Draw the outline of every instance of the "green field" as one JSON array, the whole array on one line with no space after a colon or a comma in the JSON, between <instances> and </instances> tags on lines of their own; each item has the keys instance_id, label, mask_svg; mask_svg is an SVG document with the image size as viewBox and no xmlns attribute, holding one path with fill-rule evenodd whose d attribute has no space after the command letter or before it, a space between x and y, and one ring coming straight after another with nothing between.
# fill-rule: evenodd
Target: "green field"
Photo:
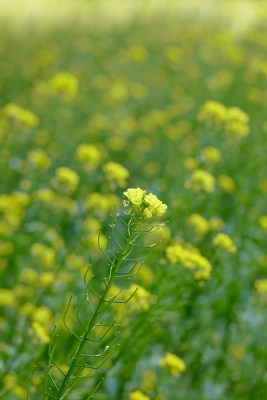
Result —
<instances>
[{"instance_id":1,"label":"green field","mask_svg":"<svg viewBox=\"0 0 267 400\"><path fill-rule=\"evenodd\" d=\"M162 0L148 3L107 1L91 2L36 2L35 7L26 1L13 3L1 2L0 77L0 399L13 400L90 400L267 400L267 113L267 9L263 2L218 1L217 7L211 2L170 2L168 8ZM128 188L141 188L131 192Z\"/></svg>"}]
</instances>

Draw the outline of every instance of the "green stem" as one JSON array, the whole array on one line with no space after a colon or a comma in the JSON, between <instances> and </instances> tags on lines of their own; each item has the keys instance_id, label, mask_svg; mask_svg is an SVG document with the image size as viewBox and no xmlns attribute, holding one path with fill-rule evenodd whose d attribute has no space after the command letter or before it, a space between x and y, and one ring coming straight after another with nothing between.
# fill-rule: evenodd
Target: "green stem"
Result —
<instances>
[{"instance_id":1,"label":"green stem","mask_svg":"<svg viewBox=\"0 0 267 400\"><path fill-rule=\"evenodd\" d=\"M57 400L62 400L69 391L71 387L78 378L81 371L78 371L71 383L71 385L69 385L73 373L76 367L77 368L76 364L83 349L91 332L95 325L99 312L104 304L106 300L111 287L113 282L120 267L125 257L128 253L131 248L134 237L134 228L138 222L135 220L129 220L129 234L127 240L123 249L119 251L116 257L113 261L111 267L111 274L104 291L100 299L94 312L91 320L88 325L78 346L68 371L66 374L57 394ZM81 366L81 370L83 369Z\"/></svg>"}]
</instances>

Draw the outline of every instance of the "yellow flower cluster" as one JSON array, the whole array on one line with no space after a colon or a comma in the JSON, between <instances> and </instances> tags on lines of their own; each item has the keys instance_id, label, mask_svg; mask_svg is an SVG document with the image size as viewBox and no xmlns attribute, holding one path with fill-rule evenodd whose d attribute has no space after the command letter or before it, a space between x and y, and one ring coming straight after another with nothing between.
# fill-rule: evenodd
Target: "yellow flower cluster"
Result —
<instances>
[{"instance_id":1,"label":"yellow flower cluster","mask_svg":"<svg viewBox=\"0 0 267 400\"><path fill-rule=\"evenodd\" d=\"M97 214L101 215L110 211L113 210L120 205L120 201L118 197L116 195L112 194L108 194L104 195L100 193L96 192L93 192L86 197L86 208L89 210L94 209Z\"/></svg>"},{"instance_id":2,"label":"yellow flower cluster","mask_svg":"<svg viewBox=\"0 0 267 400\"><path fill-rule=\"evenodd\" d=\"M143 373L141 385L141 389L146 392L148 392L153 390L155 386L157 381L157 377L154 371L152 370L147 370Z\"/></svg>"},{"instance_id":3,"label":"yellow flower cluster","mask_svg":"<svg viewBox=\"0 0 267 400\"><path fill-rule=\"evenodd\" d=\"M216 101L206 101L200 109L198 115L198 119L201 121L209 122L216 125L220 125L224 123L227 117L227 108L222 104Z\"/></svg>"},{"instance_id":4,"label":"yellow flower cluster","mask_svg":"<svg viewBox=\"0 0 267 400\"><path fill-rule=\"evenodd\" d=\"M205 236L208 232L213 231L219 230L223 229L224 225L223 221L219 218L215 217L208 219L200 215L200 214L195 213L191 215L190 215L188 219L187 218L187 223L193 230L196 236L201 237Z\"/></svg>"},{"instance_id":5,"label":"yellow flower cluster","mask_svg":"<svg viewBox=\"0 0 267 400\"><path fill-rule=\"evenodd\" d=\"M74 192L77 188L79 183L80 178L78 174L74 171L71 169L67 167L59 167L56 171L54 176L51 180L52 185L60 191L66 192L66 193L70 194Z\"/></svg>"},{"instance_id":6,"label":"yellow flower cluster","mask_svg":"<svg viewBox=\"0 0 267 400\"><path fill-rule=\"evenodd\" d=\"M126 181L129 177L129 172L126 168L119 164L115 162L109 162L103 165L103 170L105 177L108 181L113 182L117 185L121 187L123 187L126 185Z\"/></svg>"},{"instance_id":7,"label":"yellow flower cluster","mask_svg":"<svg viewBox=\"0 0 267 400\"><path fill-rule=\"evenodd\" d=\"M0 212L1 216L0 227L0 235L9 235L15 231L19 228L24 216L25 208L29 205L31 200L29 195L23 192L18 191L11 194L4 194L0 195Z\"/></svg>"},{"instance_id":8,"label":"yellow flower cluster","mask_svg":"<svg viewBox=\"0 0 267 400\"><path fill-rule=\"evenodd\" d=\"M41 149L36 149L31 151L30 152L27 158L30 164L35 167L42 169L47 169L50 167L51 163L51 161L49 157L45 151Z\"/></svg>"},{"instance_id":9,"label":"yellow flower cluster","mask_svg":"<svg viewBox=\"0 0 267 400\"><path fill-rule=\"evenodd\" d=\"M181 373L185 372L186 368L186 366L183 360L179 357L174 354L167 352L165 356L164 357L160 359L159 364L161 367L165 367L169 370L171 375L176 376L180 374Z\"/></svg>"},{"instance_id":10,"label":"yellow flower cluster","mask_svg":"<svg viewBox=\"0 0 267 400\"><path fill-rule=\"evenodd\" d=\"M43 203L49 207L50 207L56 211L65 210L70 213L74 212L76 208L76 205L74 201L68 197L63 195L60 195L56 193L52 190L48 188L39 188L34 194L34 199Z\"/></svg>"},{"instance_id":11,"label":"yellow flower cluster","mask_svg":"<svg viewBox=\"0 0 267 400\"><path fill-rule=\"evenodd\" d=\"M19 106L19 105L12 103L7 103L2 109L2 114L7 118L15 121L21 124L23 127L28 128L35 128L39 123L39 118L34 114L30 111Z\"/></svg>"},{"instance_id":12,"label":"yellow flower cluster","mask_svg":"<svg viewBox=\"0 0 267 400\"><path fill-rule=\"evenodd\" d=\"M35 338L42 343L48 343L50 340L49 327L51 323L52 319L52 313L50 309L46 307L36 307L31 303L25 303L19 310L21 314L26 316L30 318L32 322L31 321L32 332Z\"/></svg>"},{"instance_id":13,"label":"yellow flower cluster","mask_svg":"<svg viewBox=\"0 0 267 400\"><path fill-rule=\"evenodd\" d=\"M259 220L259 224L262 230L263 229L265 231L267 231L267 215L263 215L261 216L260 216Z\"/></svg>"},{"instance_id":14,"label":"yellow flower cluster","mask_svg":"<svg viewBox=\"0 0 267 400\"><path fill-rule=\"evenodd\" d=\"M192 172L191 176L185 183L185 187L192 190L196 192L200 191L204 191L210 193L214 192L215 188L215 178L210 173L205 170L201 169L197 169Z\"/></svg>"},{"instance_id":15,"label":"yellow flower cluster","mask_svg":"<svg viewBox=\"0 0 267 400\"><path fill-rule=\"evenodd\" d=\"M63 96L63 98L69 99L74 97L77 95L78 91L78 79L72 74L68 72L60 72L51 78L49 83L51 88L54 92Z\"/></svg>"},{"instance_id":16,"label":"yellow flower cluster","mask_svg":"<svg viewBox=\"0 0 267 400\"><path fill-rule=\"evenodd\" d=\"M266 294L267 292L267 279L258 279L260 280L256 280L254 286L256 290L259 294Z\"/></svg>"},{"instance_id":17,"label":"yellow flower cluster","mask_svg":"<svg viewBox=\"0 0 267 400\"><path fill-rule=\"evenodd\" d=\"M8 289L0 288L0 307L15 307L17 303L15 294L14 294L12 290Z\"/></svg>"},{"instance_id":18,"label":"yellow flower cluster","mask_svg":"<svg viewBox=\"0 0 267 400\"><path fill-rule=\"evenodd\" d=\"M157 196L151 193L146 195L146 191L139 188L129 188L125 193L124 191L124 196L129 200L125 202L126 207L129 203L132 205L146 218L150 218L154 215L163 215L167 209L167 205L158 199Z\"/></svg>"},{"instance_id":19,"label":"yellow flower cluster","mask_svg":"<svg viewBox=\"0 0 267 400\"><path fill-rule=\"evenodd\" d=\"M139 390L135 390L135 391L130 392L129 396L129 400L150 400L150 397L149 397L144 394Z\"/></svg>"},{"instance_id":20,"label":"yellow flower cluster","mask_svg":"<svg viewBox=\"0 0 267 400\"><path fill-rule=\"evenodd\" d=\"M223 233L218 233L213 239L213 243L215 246L225 250L230 253L234 253L238 250L237 249L234 243L231 238L227 235Z\"/></svg>"},{"instance_id":21,"label":"yellow flower cluster","mask_svg":"<svg viewBox=\"0 0 267 400\"><path fill-rule=\"evenodd\" d=\"M201 152L201 156L204 162L208 163L209 164L216 164L220 162L222 158L221 152L215 147L211 146L204 148Z\"/></svg>"},{"instance_id":22,"label":"yellow flower cluster","mask_svg":"<svg viewBox=\"0 0 267 400\"><path fill-rule=\"evenodd\" d=\"M187 223L192 227L196 235L200 237L204 236L209 232L210 228L209 221L205 218L199 214L195 214L197 213L193 214L187 219Z\"/></svg>"},{"instance_id":23,"label":"yellow flower cluster","mask_svg":"<svg viewBox=\"0 0 267 400\"><path fill-rule=\"evenodd\" d=\"M80 144L77 148L75 154L75 158L81 163L85 165L83 166L90 167L95 167L100 163L101 157L101 153L99 149L95 145L87 144Z\"/></svg>"},{"instance_id":24,"label":"yellow flower cluster","mask_svg":"<svg viewBox=\"0 0 267 400\"><path fill-rule=\"evenodd\" d=\"M4 377L3 382L4 387L9 390L11 394L15 395L16 398L21 400L25 399L25 398L27 395L25 388L18 384L18 380L17 374L13 373L9 373Z\"/></svg>"},{"instance_id":25,"label":"yellow flower cluster","mask_svg":"<svg viewBox=\"0 0 267 400\"><path fill-rule=\"evenodd\" d=\"M149 292L144 288L139 285L133 284L131 284L129 288L123 293L123 298L127 299L128 298L136 291L135 295L134 295L129 303L129 306L132 311L136 311L140 310L145 311L149 309L150 307L156 300L155 296L152 296L150 292Z\"/></svg>"},{"instance_id":26,"label":"yellow flower cluster","mask_svg":"<svg viewBox=\"0 0 267 400\"><path fill-rule=\"evenodd\" d=\"M214 101L206 101L200 109L198 115L199 121L204 121L216 126L224 128L229 135L242 138L249 134L249 117L244 111L237 107L231 107L227 108L222 104L218 102Z\"/></svg>"},{"instance_id":27,"label":"yellow flower cluster","mask_svg":"<svg viewBox=\"0 0 267 400\"><path fill-rule=\"evenodd\" d=\"M50 269L54 267L55 263L56 253L54 249L40 243L36 243L31 246L30 252L32 256L42 267Z\"/></svg>"},{"instance_id":28,"label":"yellow flower cluster","mask_svg":"<svg viewBox=\"0 0 267 400\"><path fill-rule=\"evenodd\" d=\"M212 267L209 261L204 257L200 254L196 248L190 245L184 244L173 244L175 245L168 246L166 250L166 254L169 261L173 264L180 263L185 269L189 269L194 271L194 278L197 280L202 280L209 279Z\"/></svg>"},{"instance_id":29,"label":"yellow flower cluster","mask_svg":"<svg viewBox=\"0 0 267 400\"><path fill-rule=\"evenodd\" d=\"M236 184L234 180L230 177L222 174L217 177L217 182L221 189L227 193L233 194L236 190Z\"/></svg>"}]
</instances>

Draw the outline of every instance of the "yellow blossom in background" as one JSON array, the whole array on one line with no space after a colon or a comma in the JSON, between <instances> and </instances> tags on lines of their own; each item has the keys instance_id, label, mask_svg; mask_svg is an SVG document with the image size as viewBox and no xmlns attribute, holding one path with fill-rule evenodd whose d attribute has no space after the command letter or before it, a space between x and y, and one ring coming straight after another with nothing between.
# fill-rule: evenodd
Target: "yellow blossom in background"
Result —
<instances>
[{"instance_id":1,"label":"yellow blossom in background","mask_svg":"<svg viewBox=\"0 0 267 400\"><path fill-rule=\"evenodd\" d=\"M186 269L192 270L194 273L194 278L198 280L199 279L207 279L210 277L212 266L208 260L203 256L199 252L194 246L186 244L175 244L167 247L166 251L167 259L173 264L179 263Z\"/></svg>"},{"instance_id":2,"label":"yellow blossom in background","mask_svg":"<svg viewBox=\"0 0 267 400\"><path fill-rule=\"evenodd\" d=\"M192 190L197 192L200 191L204 191L210 193L214 192L215 188L215 179L209 172L202 169L197 169L192 172L191 176L185 183L185 187Z\"/></svg>"},{"instance_id":3,"label":"yellow blossom in background","mask_svg":"<svg viewBox=\"0 0 267 400\"><path fill-rule=\"evenodd\" d=\"M17 230L20 226L23 220L25 214L25 210L27 206L31 203L31 198L27 193L17 191L10 194L4 194L0 195L0 213L2 214L0 222L0 234L5 235L9 235Z\"/></svg>"},{"instance_id":4,"label":"yellow blossom in background","mask_svg":"<svg viewBox=\"0 0 267 400\"><path fill-rule=\"evenodd\" d=\"M230 177L226 175L219 175L217 179L217 182L218 184L222 189L223 190L228 193L234 193L236 190L236 185L234 180Z\"/></svg>"},{"instance_id":5,"label":"yellow blossom in background","mask_svg":"<svg viewBox=\"0 0 267 400\"><path fill-rule=\"evenodd\" d=\"M230 122L237 122L241 123L246 124L249 122L249 117L247 113L246 113L238 107L229 107L227 111L227 121Z\"/></svg>"},{"instance_id":6,"label":"yellow blossom in background","mask_svg":"<svg viewBox=\"0 0 267 400\"><path fill-rule=\"evenodd\" d=\"M155 398L155 400L167 400L165 396L162 394L158 394Z\"/></svg>"},{"instance_id":7,"label":"yellow blossom in background","mask_svg":"<svg viewBox=\"0 0 267 400\"><path fill-rule=\"evenodd\" d=\"M76 210L76 206L75 202L71 199L69 197L60 195L48 188L40 188L34 193L34 197L37 202L41 202L49 207L50 207L56 211L56 212L64 210L68 211L70 213L74 212Z\"/></svg>"},{"instance_id":8,"label":"yellow blossom in background","mask_svg":"<svg viewBox=\"0 0 267 400\"><path fill-rule=\"evenodd\" d=\"M105 102L110 105L116 104L118 103L122 103L127 100L129 93L129 89L128 85L129 85L127 81L122 79L118 79L111 85L105 97Z\"/></svg>"},{"instance_id":9,"label":"yellow blossom in background","mask_svg":"<svg viewBox=\"0 0 267 400\"><path fill-rule=\"evenodd\" d=\"M118 208L120 204L120 200L116 195L112 194L106 194L106 195L96 192L89 194L86 198L85 202L86 204L86 208L89 210L94 209L97 214L109 213L107 212L112 211L113 211Z\"/></svg>"},{"instance_id":10,"label":"yellow blossom in background","mask_svg":"<svg viewBox=\"0 0 267 400\"><path fill-rule=\"evenodd\" d=\"M234 243L231 238L227 235L223 233L218 233L213 239L212 241L214 245L215 246L225 250L230 253L234 253L238 250L237 249Z\"/></svg>"},{"instance_id":11,"label":"yellow blossom in background","mask_svg":"<svg viewBox=\"0 0 267 400\"><path fill-rule=\"evenodd\" d=\"M129 177L129 172L126 168L119 164L114 162L109 162L103 165L103 170L105 177L109 182L113 182L114 183L120 187L124 187L126 184L127 180Z\"/></svg>"},{"instance_id":12,"label":"yellow blossom in background","mask_svg":"<svg viewBox=\"0 0 267 400\"><path fill-rule=\"evenodd\" d=\"M70 99L76 97L78 92L78 81L77 77L72 74L68 72L60 72L54 76L50 79L49 84L50 86L52 91L58 94L63 96L63 98L68 99Z\"/></svg>"},{"instance_id":13,"label":"yellow blossom in background","mask_svg":"<svg viewBox=\"0 0 267 400\"><path fill-rule=\"evenodd\" d=\"M166 368L170 371L171 375L177 376L178 375L181 373L185 372L186 368L186 366L183 360L179 357L174 354L167 352L165 356L164 357L160 359L159 363L160 367Z\"/></svg>"},{"instance_id":14,"label":"yellow blossom in background","mask_svg":"<svg viewBox=\"0 0 267 400\"><path fill-rule=\"evenodd\" d=\"M91 167L95 168L100 163L101 159L101 153L97 146L90 144L80 144L77 148L75 152L75 158L86 167Z\"/></svg>"},{"instance_id":15,"label":"yellow blossom in background","mask_svg":"<svg viewBox=\"0 0 267 400\"><path fill-rule=\"evenodd\" d=\"M267 179L264 179L259 182L259 186L260 190L264 193L267 193ZM266 125L267 127L267 122Z\"/></svg>"},{"instance_id":16,"label":"yellow blossom in background","mask_svg":"<svg viewBox=\"0 0 267 400\"><path fill-rule=\"evenodd\" d=\"M217 125L222 125L225 121L227 117L227 108L222 104L218 102L214 101L208 101L204 103L204 104L200 109L198 115L199 120L202 121L213 123Z\"/></svg>"},{"instance_id":17,"label":"yellow blossom in background","mask_svg":"<svg viewBox=\"0 0 267 400\"><path fill-rule=\"evenodd\" d=\"M10 289L8 289L0 288L0 307L14 307L17 305L17 301L14 292Z\"/></svg>"},{"instance_id":18,"label":"yellow blossom in background","mask_svg":"<svg viewBox=\"0 0 267 400\"><path fill-rule=\"evenodd\" d=\"M72 193L77 189L79 182L80 178L78 174L74 171L71 169L67 167L60 167L55 171L55 175L51 180L51 182L54 187L60 191L62 190L67 193L71 194Z\"/></svg>"},{"instance_id":19,"label":"yellow blossom in background","mask_svg":"<svg viewBox=\"0 0 267 400\"><path fill-rule=\"evenodd\" d=\"M126 139L120 136L116 136L114 135L107 139L107 147L112 150L119 151L124 149L126 145Z\"/></svg>"},{"instance_id":20,"label":"yellow blossom in background","mask_svg":"<svg viewBox=\"0 0 267 400\"><path fill-rule=\"evenodd\" d=\"M54 273L52 272L44 271L39 274L38 281L42 287L46 287L52 285L56 278Z\"/></svg>"},{"instance_id":21,"label":"yellow blossom in background","mask_svg":"<svg viewBox=\"0 0 267 400\"><path fill-rule=\"evenodd\" d=\"M142 393L140 390L137 390L130 392L129 396L129 400L150 400L151 398Z\"/></svg>"},{"instance_id":22,"label":"yellow blossom in background","mask_svg":"<svg viewBox=\"0 0 267 400\"><path fill-rule=\"evenodd\" d=\"M262 230L263 229L265 231L267 231L267 215L263 215L261 216L260 216L259 220L259 224Z\"/></svg>"},{"instance_id":23,"label":"yellow blossom in background","mask_svg":"<svg viewBox=\"0 0 267 400\"><path fill-rule=\"evenodd\" d=\"M202 216L198 214L192 214L187 220L188 225L192 227L193 230L196 235L201 237L206 235L209 231L210 227L209 222L207 219Z\"/></svg>"},{"instance_id":24,"label":"yellow blossom in background","mask_svg":"<svg viewBox=\"0 0 267 400\"><path fill-rule=\"evenodd\" d=\"M156 301L156 297L154 296L144 288L139 285L133 284L131 284L129 288L123 292L122 296L126 301L135 291L135 293L128 304L129 304L129 309L133 311L145 311L149 309L151 305L155 303Z\"/></svg>"},{"instance_id":25,"label":"yellow blossom in background","mask_svg":"<svg viewBox=\"0 0 267 400\"><path fill-rule=\"evenodd\" d=\"M58 234L56 230L52 228L47 228L44 234L44 238L56 249L57 248L64 248L64 241L62 237Z\"/></svg>"},{"instance_id":26,"label":"yellow blossom in background","mask_svg":"<svg viewBox=\"0 0 267 400\"><path fill-rule=\"evenodd\" d=\"M19 276L19 280L28 284L34 284L38 282L39 276L38 272L35 269L26 267L20 272Z\"/></svg>"},{"instance_id":27,"label":"yellow blossom in background","mask_svg":"<svg viewBox=\"0 0 267 400\"><path fill-rule=\"evenodd\" d=\"M35 321L32 324L32 328L34 333L42 343L49 343L50 341L50 337L49 333L39 322Z\"/></svg>"},{"instance_id":28,"label":"yellow blossom in background","mask_svg":"<svg viewBox=\"0 0 267 400\"><path fill-rule=\"evenodd\" d=\"M34 114L30 111L19 106L19 105L12 103L8 103L2 108L2 112L5 117L18 122L23 126L26 128L35 128L39 123L39 118Z\"/></svg>"},{"instance_id":29,"label":"yellow blossom in background","mask_svg":"<svg viewBox=\"0 0 267 400\"><path fill-rule=\"evenodd\" d=\"M249 133L249 117L247 113L246 113L238 107L231 107L227 108L222 104L218 102L214 101L207 101L200 109L198 115L199 120L215 126L224 129L226 134L234 137L241 138L247 136Z\"/></svg>"},{"instance_id":30,"label":"yellow blossom in background","mask_svg":"<svg viewBox=\"0 0 267 400\"><path fill-rule=\"evenodd\" d=\"M266 294L267 292L267 279L258 279L260 280L256 280L254 284L255 290L258 292L256 293L262 294Z\"/></svg>"},{"instance_id":31,"label":"yellow blossom in background","mask_svg":"<svg viewBox=\"0 0 267 400\"><path fill-rule=\"evenodd\" d=\"M49 157L45 151L41 149L37 149L33 150L29 153L27 158L28 158L29 163L35 167L41 168L42 169L46 169L50 167L51 163L51 161Z\"/></svg>"},{"instance_id":32,"label":"yellow blossom in background","mask_svg":"<svg viewBox=\"0 0 267 400\"><path fill-rule=\"evenodd\" d=\"M31 254L34 259L42 266L49 269L56 267L55 262L56 257L56 253L54 249L40 243L36 243L31 246L30 251Z\"/></svg>"},{"instance_id":33,"label":"yellow blossom in background","mask_svg":"<svg viewBox=\"0 0 267 400\"><path fill-rule=\"evenodd\" d=\"M234 345L233 347L232 345L231 351L234 357L238 358L242 358L244 356L245 352L245 348L242 346L238 345Z\"/></svg>"},{"instance_id":34,"label":"yellow blossom in background","mask_svg":"<svg viewBox=\"0 0 267 400\"><path fill-rule=\"evenodd\" d=\"M221 152L215 147L210 146L205 148L201 151L201 156L204 161L205 162L209 164L216 164L220 162L222 158Z\"/></svg>"},{"instance_id":35,"label":"yellow blossom in background","mask_svg":"<svg viewBox=\"0 0 267 400\"><path fill-rule=\"evenodd\" d=\"M133 45L129 50L132 60L138 63L144 63L147 61L149 54L148 55L148 50L142 45Z\"/></svg>"},{"instance_id":36,"label":"yellow blossom in background","mask_svg":"<svg viewBox=\"0 0 267 400\"><path fill-rule=\"evenodd\" d=\"M90 266L87 260L80 256L75 254L68 254L66 258L66 262L68 266L77 270L82 278L84 278L84 277L87 272L87 282L91 279L92 275L92 272L88 270Z\"/></svg>"},{"instance_id":37,"label":"yellow blossom in background","mask_svg":"<svg viewBox=\"0 0 267 400\"><path fill-rule=\"evenodd\" d=\"M152 370L146 370L142 376L141 388L144 392L148 392L153 390L157 382L157 378L155 372Z\"/></svg>"},{"instance_id":38,"label":"yellow blossom in background","mask_svg":"<svg viewBox=\"0 0 267 400\"><path fill-rule=\"evenodd\" d=\"M13 393L16 397L16 399L21 399L21 400L25 399L27 395L26 391L22 386L18 384L18 378L15 373L8 373L5 377L4 375L3 382L4 388L10 389L11 393Z\"/></svg>"},{"instance_id":39,"label":"yellow blossom in background","mask_svg":"<svg viewBox=\"0 0 267 400\"><path fill-rule=\"evenodd\" d=\"M9 241L5 241L5 242L0 240L0 256L12 254L14 252L15 248L14 244L13 243Z\"/></svg>"},{"instance_id":40,"label":"yellow blossom in background","mask_svg":"<svg viewBox=\"0 0 267 400\"><path fill-rule=\"evenodd\" d=\"M217 217L214 217L210 218L208 222L209 224L209 229L213 231L216 230L214 231L218 230L222 230L224 227L224 223L222 219Z\"/></svg>"},{"instance_id":41,"label":"yellow blossom in background","mask_svg":"<svg viewBox=\"0 0 267 400\"><path fill-rule=\"evenodd\" d=\"M139 270L137 275L138 281L142 282L145 285L151 285L151 283L153 283L155 279L155 276L152 270L146 265L142 265L141 269Z\"/></svg>"},{"instance_id":42,"label":"yellow blossom in background","mask_svg":"<svg viewBox=\"0 0 267 400\"><path fill-rule=\"evenodd\" d=\"M198 168L199 166L199 162L195 159L191 157L186 157L183 161L183 166L184 166L186 170L191 171L192 171Z\"/></svg>"}]
</instances>

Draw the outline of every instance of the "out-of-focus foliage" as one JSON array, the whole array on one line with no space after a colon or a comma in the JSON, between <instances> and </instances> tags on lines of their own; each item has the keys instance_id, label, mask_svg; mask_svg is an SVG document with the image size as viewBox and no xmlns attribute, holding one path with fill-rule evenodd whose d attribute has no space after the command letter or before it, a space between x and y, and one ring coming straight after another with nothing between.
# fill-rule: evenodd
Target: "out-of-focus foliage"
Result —
<instances>
[{"instance_id":1,"label":"out-of-focus foliage","mask_svg":"<svg viewBox=\"0 0 267 400\"><path fill-rule=\"evenodd\" d=\"M134 19L127 25L101 30L84 23L57 24L41 34L34 25L20 32L4 20L0 41L0 169L1 183L0 206L0 355L0 399L25 399L32 366L36 364L31 383L32 399L42 399L43 378L47 367L47 355L54 324L59 326L59 348L60 369L66 371L71 338L63 327L62 318L71 293L75 296L72 317L84 291L83 278L90 264L92 268L86 276L101 281L105 263L98 245L99 229L103 248L109 240L109 215L121 207L121 195L128 188L138 187L156 194L167 206L168 224L147 238L145 244L160 242L126 289L126 295L139 288L129 304L114 306L114 317L120 324L119 349L102 369L83 381L70 395L69 399L85 399L99 374L106 379L94 398L116 400L178 399L183 400L265 399L266 393L266 346L267 262L266 243L267 221L266 197L267 99L267 43L266 14L263 3L261 16L236 36L227 24L214 24L212 19L198 20L177 14L151 19Z\"/></svg>"}]
</instances>

